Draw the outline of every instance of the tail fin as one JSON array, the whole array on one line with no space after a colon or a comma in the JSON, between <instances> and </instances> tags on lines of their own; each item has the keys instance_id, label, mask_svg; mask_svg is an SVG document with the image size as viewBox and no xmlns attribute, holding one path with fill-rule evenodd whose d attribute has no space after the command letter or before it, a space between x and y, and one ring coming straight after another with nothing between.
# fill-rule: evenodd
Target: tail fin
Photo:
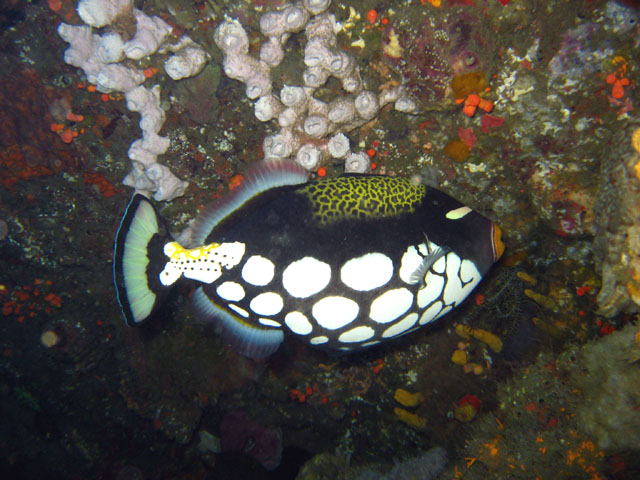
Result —
<instances>
[{"instance_id":1,"label":"tail fin","mask_svg":"<svg viewBox=\"0 0 640 480\"><path fill-rule=\"evenodd\" d=\"M154 205L143 195L135 194L127 207L116 236L113 261L114 279L118 301L128 326L138 325L152 315L162 303L170 288L161 284L158 277L167 261L163 251L164 246L171 238L165 221L161 218Z\"/></svg>"}]
</instances>

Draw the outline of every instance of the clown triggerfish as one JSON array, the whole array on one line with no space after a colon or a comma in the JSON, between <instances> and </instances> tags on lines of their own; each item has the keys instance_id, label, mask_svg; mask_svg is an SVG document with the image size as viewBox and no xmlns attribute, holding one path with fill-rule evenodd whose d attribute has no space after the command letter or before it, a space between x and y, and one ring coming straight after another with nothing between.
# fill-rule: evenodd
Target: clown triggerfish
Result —
<instances>
[{"instance_id":1,"label":"clown triggerfish","mask_svg":"<svg viewBox=\"0 0 640 480\"><path fill-rule=\"evenodd\" d=\"M120 305L128 325L138 325L153 314L172 285L183 277L200 283L192 298L198 316L219 325L229 341L241 354L258 359L277 351L286 330L314 346L337 351L354 351L406 334L443 316L463 301L504 251L500 229L490 220L438 190L399 177L353 174L307 181L306 171L289 161L266 161L248 171L243 182L223 201L205 208L193 226L194 248L185 248L173 240L153 204L142 195L135 195L128 206L117 233L114 256L114 277Z\"/></svg>"}]
</instances>

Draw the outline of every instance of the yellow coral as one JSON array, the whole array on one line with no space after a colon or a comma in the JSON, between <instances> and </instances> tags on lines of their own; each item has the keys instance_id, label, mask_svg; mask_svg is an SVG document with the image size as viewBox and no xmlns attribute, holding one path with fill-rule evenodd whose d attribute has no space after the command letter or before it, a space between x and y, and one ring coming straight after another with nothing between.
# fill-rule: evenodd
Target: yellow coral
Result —
<instances>
[{"instance_id":1,"label":"yellow coral","mask_svg":"<svg viewBox=\"0 0 640 480\"><path fill-rule=\"evenodd\" d=\"M470 403L466 403L457 407L454 412L454 417L459 421L465 423L472 421L475 417L477 412L476 408Z\"/></svg>"},{"instance_id":2,"label":"yellow coral","mask_svg":"<svg viewBox=\"0 0 640 480\"><path fill-rule=\"evenodd\" d=\"M427 424L425 419L402 408L398 407L394 408L394 412L398 419L402 421L411 427L420 430L424 430Z\"/></svg>"},{"instance_id":3,"label":"yellow coral","mask_svg":"<svg viewBox=\"0 0 640 480\"><path fill-rule=\"evenodd\" d=\"M455 329L456 333L457 334L461 337L467 339L471 337L471 333L469 332L473 329L470 327L462 324L458 324Z\"/></svg>"},{"instance_id":4,"label":"yellow coral","mask_svg":"<svg viewBox=\"0 0 640 480\"><path fill-rule=\"evenodd\" d=\"M632 147L636 150L636 152L640 153L640 128L638 128L633 132L631 142Z\"/></svg>"},{"instance_id":5,"label":"yellow coral","mask_svg":"<svg viewBox=\"0 0 640 480\"><path fill-rule=\"evenodd\" d=\"M460 324L456 326L456 333L463 338L473 337L489 346L489 348L495 352L500 352L503 346L501 339L494 334L485 330L470 327L470 326Z\"/></svg>"},{"instance_id":6,"label":"yellow coral","mask_svg":"<svg viewBox=\"0 0 640 480\"><path fill-rule=\"evenodd\" d=\"M529 285L534 286L535 286L537 282L536 278L522 271L518 271L516 274L521 280Z\"/></svg>"},{"instance_id":7,"label":"yellow coral","mask_svg":"<svg viewBox=\"0 0 640 480\"><path fill-rule=\"evenodd\" d=\"M406 407L414 407L418 405L423 402L424 398L420 392L412 393L406 390L402 389L397 389L394 394L394 398L397 402Z\"/></svg>"},{"instance_id":8,"label":"yellow coral","mask_svg":"<svg viewBox=\"0 0 640 480\"><path fill-rule=\"evenodd\" d=\"M640 285L634 282L628 282L626 285L627 290L631 298L636 304L640 304Z\"/></svg>"},{"instance_id":9,"label":"yellow coral","mask_svg":"<svg viewBox=\"0 0 640 480\"><path fill-rule=\"evenodd\" d=\"M466 364L465 364L462 370L466 373L474 373L475 375L479 375L483 373L484 369L483 369L482 365L479 364L474 362L470 362Z\"/></svg>"},{"instance_id":10,"label":"yellow coral","mask_svg":"<svg viewBox=\"0 0 640 480\"><path fill-rule=\"evenodd\" d=\"M464 365L467 363L468 359L468 355L466 351L461 349L458 349L454 351L452 355L451 360L454 364L460 365Z\"/></svg>"},{"instance_id":11,"label":"yellow coral","mask_svg":"<svg viewBox=\"0 0 640 480\"><path fill-rule=\"evenodd\" d=\"M466 160L470 154L470 150L466 143L459 139L454 139L449 142L444 148L444 154L451 158L457 162L462 162Z\"/></svg>"},{"instance_id":12,"label":"yellow coral","mask_svg":"<svg viewBox=\"0 0 640 480\"><path fill-rule=\"evenodd\" d=\"M483 92L485 84L485 77L484 72L479 71L463 74L454 76L451 82L451 86L453 93L455 99L464 98L470 94Z\"/></svg>"},{"instance_id":13,"label":"yellow coral","mask_svg":"<svg viewBox=\"0 0 640 480\"><path fill-rule=\"evenodd\" d=\"M637 128L632 134L631 140L631 144L633 148L636 152L640 153L640 128ZM640 160L634 164L634 169L636 177L640 180Z\"/></svg>"},{"instance_id":14,"label":"yellow coral","mask_svg":"<svg viewBox=\"0 0 640 480\"><path fill-rule=\"evenodd\" d=\"M550 297L536 292L530 289L525 289L524 294L530 298L543 307L555 312L559 311L558 310L558 306L555 300Z\"/></svg>"}]
</instances>

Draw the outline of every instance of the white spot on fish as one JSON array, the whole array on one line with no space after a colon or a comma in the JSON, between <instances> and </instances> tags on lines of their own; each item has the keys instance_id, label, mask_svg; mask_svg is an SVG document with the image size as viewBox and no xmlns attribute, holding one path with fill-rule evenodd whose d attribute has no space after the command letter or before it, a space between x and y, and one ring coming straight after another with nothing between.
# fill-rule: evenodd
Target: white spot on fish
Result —
<instances>
[{"instance_id":1,"label":"white spot on fish","mask_svg":"<svg viewBox=\"0 0 640 480\"><path fill-rule=\"evenodd\" d=\"M331 296L323 298L315 303L312 308L312 315L321 326L330 330L334 330L342 327L352 322L358 316L359 310L358 304L354 301L345 297L335 296Z\"/></svg>"},{"instance_id":2,"label":"white spot on fish","mask_svg":"<svg viewBox=\"0 0 640 480\"><path fill-rule=\"evenodd\" d=\"M371 304L369 316L371 319L379 323L388 323L398 318L406 312L412 306L414 295L405 287L387 291L376 298Z\"/></svg>"},{"instance_id":3,"label":"white spot on fish","mask_svg":"<svg viewBox=\"0 0 640 480\"><path fill-rule=\"evenodd\" d=\"M251 300L250 305L251 310L260 315L270 316L279 313L283 307L283 300L281 296L274 292L266 292L256 296Z\"/></svg>"},{"instance_id":4,"label":"white spot on fish","mask_svg":"<svg viewBox=\"0 0 640 480\"><path fill-rule=\"evenodd\" d=\"M284 270L282 278L283 286L291 296L298 298L306 298L324 289L329 283L331 276L331 269L329 265L312 257L305 257L292 263Z\"/></svg>"},{"instance_id":5,"label":"white spot on fish","mask_svg":"<svg viewBox=\"0 0 640 480\"><path fill-rule=\"evenodd\" d=\"M442 309L442 301L437 301L433 304L422 313L419 323L421 325L428 323L435 319L435 317L439 314Z\"/></svg>"},{"instance_id":6,"label":"white spot on fish","mask_svg":"<svg viewBox=\"0 0 640 480\"><path fill-rule=\"evenodd\" d=\"M461 262L460 277L461 281L466 284L470 282L475 280L475 284L480 276L480 274L476 267L474 263L469 260L465 259Z\"/></svg>"},{"instance_id":7,"label":"white spot on fish","mask_svg":"<svg viewBox=\"0 0 640 480\"><path fill-rule=\"evenodd\" d=\"M345 343L350 343L359 342L370 339L375 333L374 329L368 326L360 326L349 330L343 333L339 336L338 340Z\"/></svg>"},{"instance_id":8,"label":"white spot on fish","mask_svg":"<svg viewBox=\"0 0 640 480\"><path fill-rule=\"evenodd\" d=\"M460 258L455 255L450 254L450 256L447 267L447 283L443 297L445 304L456 306L460 304L469 294L479 281L480 275L473 263L467 260L460 262ZM463 285L461 278L470 278L472 279Z\"/></svg>"},{"instance_id":9,"label":"white spot on fish","mask_svg":"<svg viewBox=\"0 0 640 480\"><path fill-rule=\"evenodd\" d=\"M245 318L248 318L249 316L249 312L234 304L230 304L232 303L228 304L228 307L233 310L241 316Z\"/></svg>"},{"instance_id":10,"label":"white spot on fish","mask_svg":"<svg viewBox=\"0 0 640 480\"><path fill-rule=\"evenodd\" d=\"M420 265L422 262L422 256L418 252L415 246L409 246L403 255L401 261L399 272L400 279L407 284L411 284L412 275Z\"/></svg>"},{"instance_id":11,"label":"white spot on fish","mask_svg":"<svg viewBox=\"0 0 640 480\"><path fill-rule=\"evenodd\" d=\"M430 273L428 273L425 282L426 286L418 291L417 298L417 303L419 308L424 308L440 296L444 283L444 277Z\"/></svg>"},{"instance_id":12,"label":"white spot on fish","mask_svg":"<svg viewBox=\"0 0 640 480\"><path fill-rule=\"evenodd\" d=\"M294 311L287 314L285 318L285 323L291 331L299 335L306 335L312 332L312 326L305 315L298 311Z\"/></svg>"},{"instance_id":13,"label":"white spot on fish","mask_svg":"<svg viewBox=\"0 0 640 480\"><path fill-rule=\"evenodd\" d=\"M374 252L363 255L363 256L351 259L344 264L341 270L341 280L349 287L359 291L368 291L384 285L389 282L393 274L393 263L391 259L385 255L381 253Z\"/></svg>"},{"instance_id":14,"label":"white spot on fish","mask_svg":"<svg viewBox=\"0 0 640 480\"><path fill-rule=\"evenodd\" d=\"M442 274L444 273L446 268L447 256L442 256L444 257L441 257L433 264L432 269L434 272Z\"/></svg>"},{"instance_id":15,"label":"white spot on fish","mask_svg":"<svg viewBox=\"0 0 640 480\"><path fill-rule=\"evenodd\" d=\"M239 284L235 282L228 281L219 285L216 290L217 294L222 298L228 301L238 301L244 298L245 294L243 287Z\"/></svg>"},{"instance_id":16,"label":"white spot on fish","mask_svg":"<svg viewBox=\"0 0 640 480\"><path fill-rule=\"evenodd\" d=\"M310 344L314 345L318 345L322 344L327 343L329 339L328 338L327 336L318 336L310 339Z\"/></svg>"},{"instance_id":17,"label":"white spot on fish","mask_svg":"<svg viewBox=\"0 0 640 480\"><path fill-rule=\"evenodd\" d=\"M259 318L259 323L266 326L280 328L282 325L278 322L270 319L264 318Z\"/></svg>"},{"instance_id":18,"label":"white spot on fish","mask_svg":"<svg viewBox=\"0 0 640 480\"><path fill-rule=\"evenodd\" d=\"M462 218L472 211L472 209L471 208L467 206L463 206L456 209L451 210L445 214L446 218L450 220L457 220Z\"/></svg>"},{"instance_id":19,"label":"white spot on fish","mask_svg":"<svg viewBox=\"0 0 640 480\"><path fill-rule=\"evenodd\" d=\"M406 332L414 326L417 321L419 317L417 313L411 313L396 323L385 330L382 334L382 338L389 338L397 336L402 334Z\"/></svg>"},{"instance_id":20,"label":"white spot on fish","mask_svg":"<svg viewBox=\"0 0 640 480\"><path fill-rule=\"evenodd\" d=\"M254 255L247 260L244 265L241 273L244 280L252 285L261 286L267 285L273 278L275 268L273 263L268 259L258 255Z\"/></svg>"},{"instance_id":21,"label":"white spot on fish","mask_svg":"<svg viewBox=\"0 0 640 480\"><path fill-rule=\"evenodd\" d=\"M462 284L458 274L461 262L461 258L452 253L448 255L447 262L447 272L446 270L447 281L444 290L443 298L445 305L460 302L464 297L461 298Z\"/></svg>"}]
</instances>

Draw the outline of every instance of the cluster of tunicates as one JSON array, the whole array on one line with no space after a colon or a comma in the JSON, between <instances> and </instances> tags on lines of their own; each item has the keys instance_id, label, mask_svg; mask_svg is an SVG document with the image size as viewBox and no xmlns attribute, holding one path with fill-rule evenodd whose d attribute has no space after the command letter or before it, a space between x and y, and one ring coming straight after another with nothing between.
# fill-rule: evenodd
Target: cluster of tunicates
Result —
<instances>
[{"instance_id":1,"label":"cluster of tunicates","mask_svg":"<svg viewBox=\"0 0 640 480\"><path fill-rule=\"evenodd\" d=\"M345 159L345 172L369 172L371 167L369 157L364 153L351 153L348 138L343 134L374 119L382 106L393 102L397 110L410 113L416 110L416 104L403 86L385 89L378 94L365 88L357 62L337 44L337 25L334 15L326 12L331 0L303 0L293 4L286 4L273 11L265 12L260 19L260 29L266 39L261 48L259 58L250 55L248 35L238 20L229 19L220 24L214 33L214 40L224 55L223 66L226 75L245 84L247 97L255 101L254 110L256 118L262 122L275 121L280 129L265 138L263 145L264 159L292 157L307 170L314 171L330 157ZM305 36L303 85L285 85L279 92L272 89L271 70L282 62L286 55L284 47L289 35L303 31ZM314 92L325 84L331 76L340 80L344 94L327 103L314 97Z\"/></svg>"},{"instance_id":2,"label":"cluster of tunicates","mask_svg":"<svg viewBox=\"0 0 640 480\"><path fill-rule=\"evenodd\" d=\"M130 146L128 155L132 162L132 171L124 178L124 183L142 193L153 193L156 200L171 200L183 194L188 184L175 176L168 168L157 161L157 157L167 151L170 143L169 138L158 135L165 119L164 111L160 108L160 87L157 85L149 89L142 85L146 78L142 69L121 62L126 59L138 61L156 53L171 53L164 63L165 71L174 81L198 74L205 66L209 58L205 51L187 36L181 37L175 45L168 42L172 27L157 16L149 16L132 6L132 0L81 0L76 8L85 25L59 24L58 33L69 45L64 54L64 61L83 70L88 82L96 86L97 90L104 93L116 91L124 93L129 109L141 114L140 126L144 135ZM127 16L136 26L135 33L129 38L125 38L115 29L110 29L111 24ZM103 28L107 30L100 34L95 33L94 29Z\"/></svg>"}]
</instances>

